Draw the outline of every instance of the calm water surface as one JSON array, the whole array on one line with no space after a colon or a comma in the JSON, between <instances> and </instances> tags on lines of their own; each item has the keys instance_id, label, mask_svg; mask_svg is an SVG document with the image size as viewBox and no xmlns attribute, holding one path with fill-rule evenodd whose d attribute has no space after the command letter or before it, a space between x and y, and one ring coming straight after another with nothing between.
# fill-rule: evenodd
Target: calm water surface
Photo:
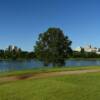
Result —
<instances>
[{"instance_id":1,"label":"calm water surface","mask_svg":"<svg viewBox=\"0 0 100 100\"><path fill-rule=\"evenodd\" d=\"M7 71L18 70L28 69L35 68L39 68L43 66L43 63L39 61L33 60L29 60L15 61L10 61L4 60L2 61L1 59L0 64L0 72L1 72L5 71L3 72ZM81 66L79 67L84 66L100 66L100 60L67 60L66 63L65 67L70 67L74 66L73 67L77 66Z\"/></svg>"}]
</instances>

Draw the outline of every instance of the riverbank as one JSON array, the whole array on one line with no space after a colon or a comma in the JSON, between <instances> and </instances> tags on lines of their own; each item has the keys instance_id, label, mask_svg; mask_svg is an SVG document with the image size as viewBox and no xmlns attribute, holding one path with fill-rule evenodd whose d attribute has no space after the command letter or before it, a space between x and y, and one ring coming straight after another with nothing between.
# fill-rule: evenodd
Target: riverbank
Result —
<instances>
[{"instance_id":1,"label":"riverbank","mask_svg":"<svg viewBox=\"0 0 100 100\"><path fill-rule=\"evenodd\" d=\"M15 81L20 80L33 79L37 79L51 77L59 76L70 75L75 75L89 73L96 73L100 72L100 68L95 69L97 68L90 69L86 68L88 69L76 69L78 70L74 69L73 70L71 69L70 69L66 70L68 69L64 70L66 69L62 70L46 70L46 68L44 72L43 69L41 72L40 70L38 71L31 72L25 73L26 72L21 72L21 74L10 75L6 76L0 77L0 84L5 84L6 83Z\"/></svg>"},{"instance_id":2,"label":"riverbank","mask_svg":"<svg viewBox=\"0 0 100 100\"><path fill-rule=\"evenodd\" d=\"M100 58L69 58L66 60L100 60Z\"/></svg>"},{"instance_id":3,"label":"riverbank","mask_svg":"<svg viewBox=\"0 0 100 100\"><path fill-rule=\"evenodd\" d=\"M44 73L57 72L66 71L70 71L83 70L87 70L92 69L92 70L94 69L98 69L99 71L100 67L100 66L87 66L83 67L85 66L80 67L74 66L70 66L72 67L56 67L50 68L48 67L36 68L28 70L12 71L8 72L2 72L0 73L0 77L13 76L18 76L28 74L35 74Z\"/></svg>"}]
</instances>

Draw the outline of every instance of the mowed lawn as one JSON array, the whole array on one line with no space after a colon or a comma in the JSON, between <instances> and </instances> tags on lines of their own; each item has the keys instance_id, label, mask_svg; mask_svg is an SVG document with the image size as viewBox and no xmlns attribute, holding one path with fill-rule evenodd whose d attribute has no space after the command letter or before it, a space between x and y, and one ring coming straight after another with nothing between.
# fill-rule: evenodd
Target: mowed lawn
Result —
<instances>
[{"instance_id":1,"label":"mowed lawn","mask_svg":"<svg viewBox=\"0 0 100 100\"><path fill-rule=\"evenodd\" d=\"M100 73L86 73L88 74L71 75L51 77L36 79L16 80L18 81L8 83L0 84L0 100L100 100Z\"/></svg>"}]
</instances>

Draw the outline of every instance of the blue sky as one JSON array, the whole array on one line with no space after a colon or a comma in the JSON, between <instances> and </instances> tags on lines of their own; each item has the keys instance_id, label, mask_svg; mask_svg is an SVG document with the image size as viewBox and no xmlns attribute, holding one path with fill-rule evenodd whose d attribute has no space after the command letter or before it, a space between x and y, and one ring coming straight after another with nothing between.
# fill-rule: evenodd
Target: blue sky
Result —
<instances>
[{"instance_id":1,"label":"blue sky","mask_svg":"<svg viewBox=\"0 0 100 100\"><path fill-rule=\"evenodd\" d=\"M58 27L62 29L64 32L66 36L67 34L72 41L73 41L72 46L74 48L78 46L82 46L90 44L94 46L100 47L100 0L0 0L0 48L6 48L8 45L13 44L11 45L16 45L24 50L29 50L29 51L33 50L33 46L35 43L37 39L39 33L46 31L49 27Z\"/></svg>"}]
</instances>

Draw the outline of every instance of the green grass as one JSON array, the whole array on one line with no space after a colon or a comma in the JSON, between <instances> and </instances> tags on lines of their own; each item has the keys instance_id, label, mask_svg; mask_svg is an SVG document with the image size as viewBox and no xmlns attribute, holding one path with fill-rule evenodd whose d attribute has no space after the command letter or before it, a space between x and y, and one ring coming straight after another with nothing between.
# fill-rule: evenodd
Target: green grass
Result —
<instances>
[{"instance_id":1,"label":"green grass","mask_svg":"<svg viewBox=\"0 0 100 100\"><path fill-rule=\"evenodd\" d=\"M85 74L75 75L70 75L58 77L52 77L40 79L31 79L19 81L9 83L1 84L0 87L0 100L100 100L100 73L89 73Z\"/></svg>"},{"instance_id":2,"label":"green grass","mask_svg":"<svg viewBox=\"0 0 100 100\"><path fill-rule=\"evenodd\" d=\"M32 74L30 73L34 74L33 73L35 74L47 72L46 73L52 72L63 71L69 71L80 70L93 69L100 69L100 66L84 66L86 67L82 66L84 67L57 67L49 68L47 67L36 69L25 70L17 71L6 72L2 72L0 73L0 77L10 76L14 76L26 74Z\"/></svg>"}]
</instances>

